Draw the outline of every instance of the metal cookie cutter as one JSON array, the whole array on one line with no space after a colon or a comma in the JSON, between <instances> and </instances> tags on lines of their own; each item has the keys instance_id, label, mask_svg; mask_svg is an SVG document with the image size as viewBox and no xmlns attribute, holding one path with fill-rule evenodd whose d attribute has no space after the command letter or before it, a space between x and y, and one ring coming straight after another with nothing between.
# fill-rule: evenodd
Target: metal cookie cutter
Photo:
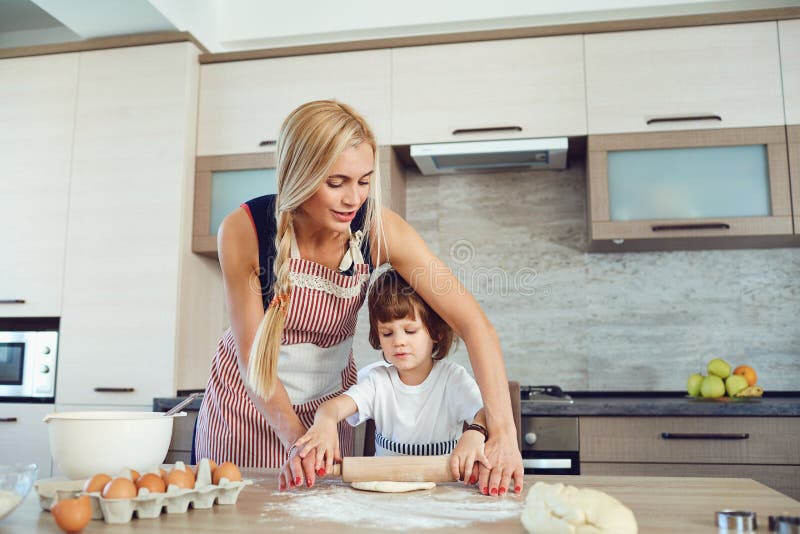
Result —
<instances>
[{"instance_id":1,"label":"metal cookie cutter","mask_svg":"<svg viewBox=\"0 0 800 534\"><path fill-rule=\"evenodd\" d=\"M800 517L796 516L769 516L769 531L778 533L779 534L800 534Z\"/></svg>"},{"instance_id":2,"label":"metal cookie cutter","mask_svg":"<svg viewBox=\"0 0 800 534\"><path fill-rule=\"evenodd\" d=\"M716 523L721 533L722 532L751 533L756 531L757 528L756 513L749 511L723 510L716 512Z\"/></svg>"}]
</instances>

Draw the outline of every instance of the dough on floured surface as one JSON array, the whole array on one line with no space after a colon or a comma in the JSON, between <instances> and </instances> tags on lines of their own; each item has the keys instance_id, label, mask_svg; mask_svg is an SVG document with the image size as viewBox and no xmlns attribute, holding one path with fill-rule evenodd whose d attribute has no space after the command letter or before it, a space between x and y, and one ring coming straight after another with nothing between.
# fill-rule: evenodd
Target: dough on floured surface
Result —
<instances>
[{"instance_id":1,"label":"dough on floured surface","mask_svg":"<svg viewBox=\"0 0 800 534\"><path fill-rule=\"evenodd\" d=\"M408 492L411 491L432 489L436 484L433 482L407 482L385 481L363 481L361 482L352 482L351 485L354 489L377 492L390 493Z\"/></svg>"}]
</instances>

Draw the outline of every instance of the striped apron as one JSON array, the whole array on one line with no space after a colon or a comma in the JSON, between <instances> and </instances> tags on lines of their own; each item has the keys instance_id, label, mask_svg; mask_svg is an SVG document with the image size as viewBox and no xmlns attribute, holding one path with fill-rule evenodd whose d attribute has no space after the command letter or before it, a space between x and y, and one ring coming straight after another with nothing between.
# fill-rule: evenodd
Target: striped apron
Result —
<instances>
[{"instance_id":1,"label":"striped apron","mask_svg":"<svg viewBox=\"0 0 800 534\"><path fill-rule=\"evenodd\" d=\"M365 299L370 270L360 251L361 231L351 234L349 248L340 265L340 272L353 266L353 276L344 275L315 262L301 259L296 242L292 241L290 264L291 300L283 331L278 363L278 376L286 389L295 412L306 429L312 425L317 407L325 401L338 395L357 382L357 371L352 349L358 311ZM242 467L280 468L289 457L279 438L249 399L238 369L234 337L228 328L221 340L213 360L205 397L198 415L195 443L196 458L209 458L218 463L231 461ZM352 428L343 421L338 425L342 456L352 455Z\"/></svg>"}]
</instances>

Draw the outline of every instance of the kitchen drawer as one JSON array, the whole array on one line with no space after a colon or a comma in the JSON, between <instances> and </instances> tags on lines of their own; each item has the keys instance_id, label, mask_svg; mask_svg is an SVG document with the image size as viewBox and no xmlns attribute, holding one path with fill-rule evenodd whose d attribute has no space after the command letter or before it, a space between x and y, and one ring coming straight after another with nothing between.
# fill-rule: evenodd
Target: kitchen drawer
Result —
<instances>
[{"instance_id":1,"label":"kitchen drawer","mask_svg":"<svg viewBox=\"0 0 800 534\"><path fill-rule=\"evenodd\" d=\"M703 417L580 417L580 453L582 462L653 462L698 464L711 463L734 464L740 463L755 464L779 464L800 465L800 418L784 417L757 418L741 417L710 418ZM666 439L661 433L669 433L678 438L685 434L696 437L707 435L708 439ZM746 439L727 439L713 438L713 433L740 437L746 435Z\"/></svg>"},{"instance_id":2,"label":"kitchen drawer","mask_svg":"<svg viewBox=\"0 0 800 534\"><path fill-rule=\"evenodd\" d=\"M581 475L631 476L689 477L730 478L750 478L768 486L795 499L800 500L800 466L793 466L758 465L746 464L739 465L723 464L692 464L684 463L680 464L646 463L605 463L581 462Z\"/></svg>"},{"instance_id":3,"label":"kitchen drawer","mask_svg":"<svg viewBox=\"0 0 800 534\"><path fill-rule=\"evenodd\" d=\"M13 464L18 463L27 464L34 463L39 467L38 478L47 478L51 476L51 458L47 424L43 422L43 418L54 411L52 404L1 403L0 408L0 464Z\"/></svg>"}]
</instances>

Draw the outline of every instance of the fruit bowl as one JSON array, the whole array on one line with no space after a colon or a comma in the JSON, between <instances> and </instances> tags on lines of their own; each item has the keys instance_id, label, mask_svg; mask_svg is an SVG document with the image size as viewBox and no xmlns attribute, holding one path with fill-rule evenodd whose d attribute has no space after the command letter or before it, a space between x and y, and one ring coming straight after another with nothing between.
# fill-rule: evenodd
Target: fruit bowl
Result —
<instances>
[{"instance_id":1,"label":"fruit bowl","mask_svg":"<svg viewBox=\"0 0 800 534\"><path fill-rule=\"evenodd\" d=\"M0 520L12 513L26 497L36 479L38 471L38 467L35 464L23 465L18 464L10 466L0 466Z\"/></svg>"}]
</instances>

